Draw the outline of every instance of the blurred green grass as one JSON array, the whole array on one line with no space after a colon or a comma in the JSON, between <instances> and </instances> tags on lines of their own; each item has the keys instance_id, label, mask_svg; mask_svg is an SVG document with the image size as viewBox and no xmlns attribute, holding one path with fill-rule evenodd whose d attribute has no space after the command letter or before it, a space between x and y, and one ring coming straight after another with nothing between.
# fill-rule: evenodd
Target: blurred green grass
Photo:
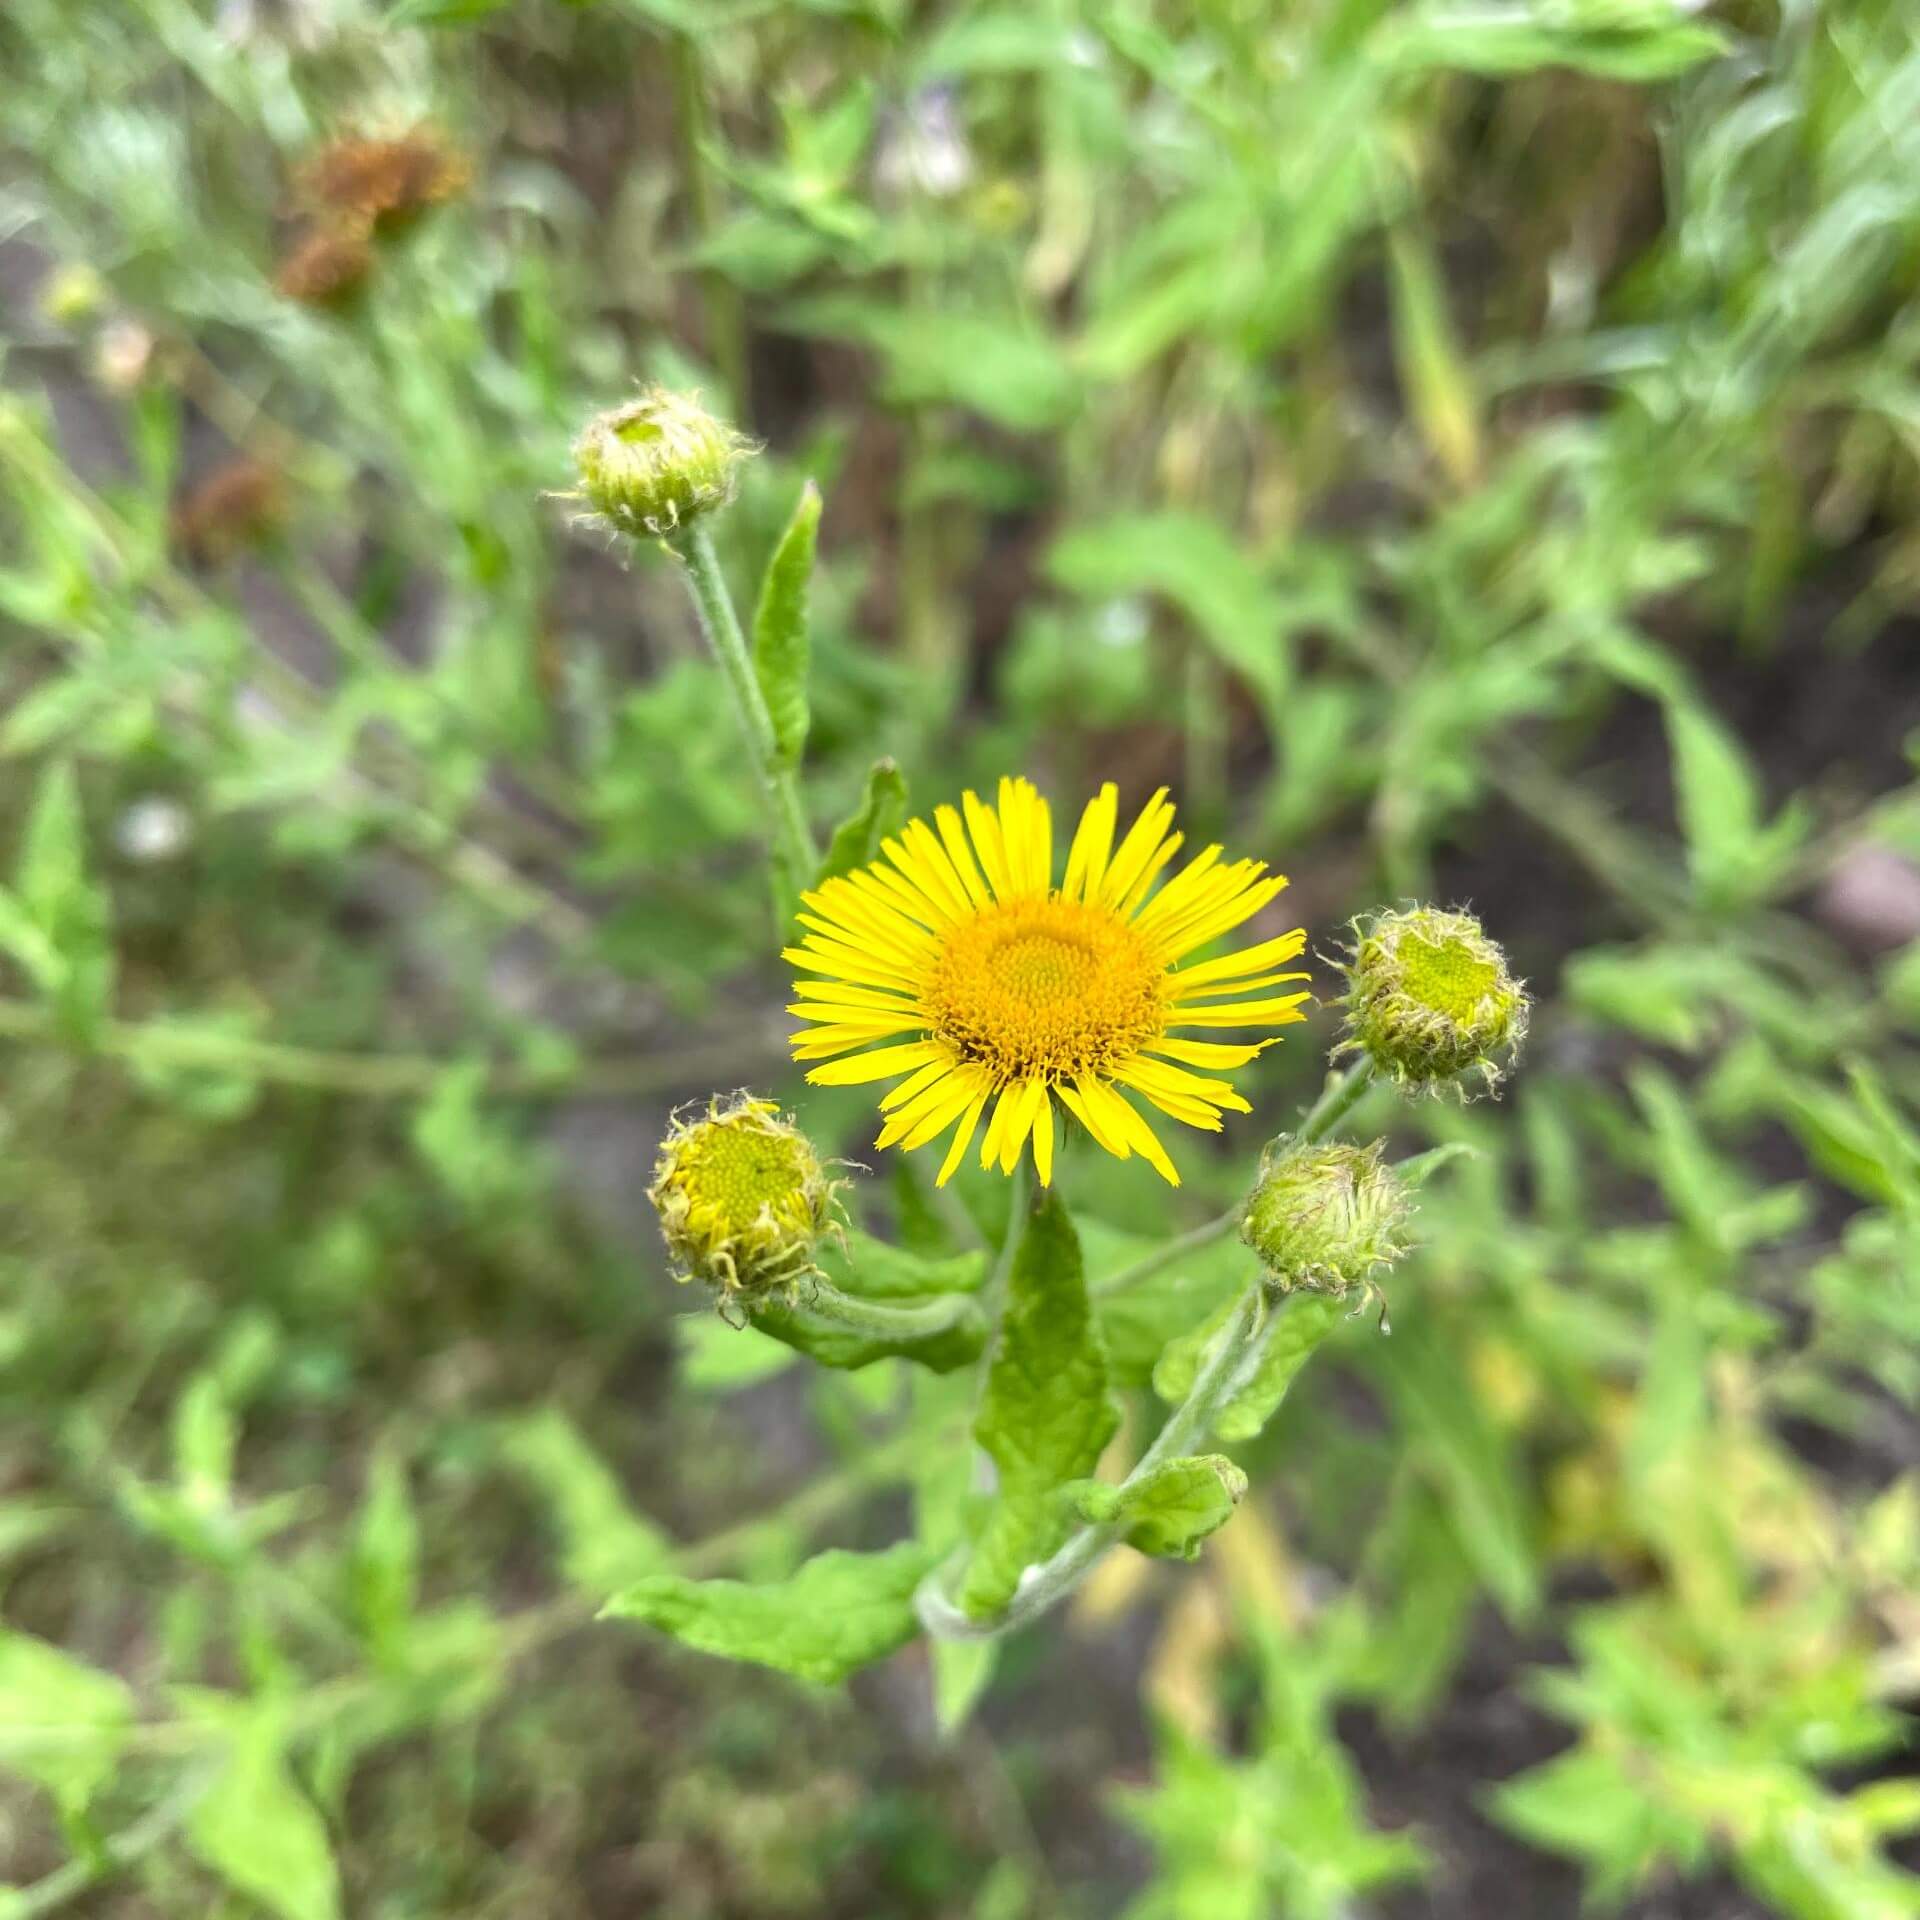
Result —
<instances>
[{"instance_id":1,"label":"blurred green grass","mask_svg":"<svg viewBox=\"0 0 1920 1920\"><path fill-rule=\"evenodd\" d=\"M1583 1887L1639 1910L1866 1920L1917 1912L1910 1705L1920 1688L1920 1305L1914 621L1920 41L1897 0L1820 7L1097 0L978 5L15 0L0 21L0 768L6 1069L0 1104L0 1767L0 1913L768 1914L1292 1916L1572 1911ZM826 491L808 783L824 825L888 754L924 803L1025 768L1064 804L1111 776L1294 873L1293 911L1331 951L1346 915L1383 898L1468 896L1541 993L1537 1038L1509 1105L1408 1114L1406 1136L1478 1148L1429 1193L1386 1343L1358 1328L1257 1451L1270 1488L1193 1572L1112 1589L1012 1650L973 1727L943 1742L918 1652L831 1701L584 1623L631 1567L780 1573L806 1545L877 1539L953 1410L886 1371L818 1381L689 1316L637 1201L668 1104L746 1081L788 1095L754 792L666 564L623 565L564 500L573 430L643 375L703 389L767 441L720 543L745 588L808 475ZM464 191L373 246L365 289L338 311L285 298L274 279L315 221L301 170L330 139L424 127L466 162ZM1074 1168L1075 1206L1124 1245L1226 1203L1245 1164L1198 1156L1188 1214L1111 1166ZM1306 1099L1327 1019L1262 1066L1264 1132ZM859 1157L863 1102L808 1095L809 1128ZM1142 1307L1146 1354L1189 1313L1179 1295Z\"/></svg>"}]
</instances>

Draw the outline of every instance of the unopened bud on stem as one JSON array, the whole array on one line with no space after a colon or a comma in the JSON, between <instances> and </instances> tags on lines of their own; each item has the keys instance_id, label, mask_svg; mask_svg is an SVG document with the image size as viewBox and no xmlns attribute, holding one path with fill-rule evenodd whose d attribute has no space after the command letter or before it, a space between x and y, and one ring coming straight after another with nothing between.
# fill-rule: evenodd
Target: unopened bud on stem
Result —
<instances>
[{"instance_id":1,"label":"unopened bud on stem","mask_svg":"<svg viewBox=\"0 0 1920 1920\"><path fill-rule=\"evenodd\" d=\"M1384 1162L1380 1142L1362 1148L1345 1143L1291 1144L1281 1141L1266 1152L1243 1218L1242 1239L1261 1259L1272 1285L1283 1291L1304 1288L1339 1295L1377 1288L1377 1276L1407 1252L1405 1230L1413 1208L1404 1184Z\"/></svg>"},{"instance_id":2,"label":"unopened bud on stem","mask_svg":"<svg viewBox=\"0 0 1920 1920\"><path fill-rule=\"evenodd\" d=\"M1477 1073L1491 1091L1502 1076L1497 1056L1510 1055L1524 1039L1530 1005L1522 983L1513 979L1501 948L1487 937L1475 916L1462 912L1418 907L1384 914L1356 928L1356 943L1349 958L1345 1034L1340 1051L1364 1051L1379 1071L1413 1093L1449 1085L1464 1095L1466 1082Z\"/></svg>"},{"instance_id":3,"label":"unopened bud on stem","mask_svg":"<svg viewBox=\"0 0 1920 1920\"><path fill-rule=\"evenodd\" d=\"M593 512L616 530L635 537L668 538L698 518L728 504L736 494L739 470L755 450L752 443L704 409L695 398L655 386L628 403L594 417L576 440L573 451L583 497Z\"/></svg>"},{"instance_id":4,"label":"unopened bud on stem","mask_svg":"<svg viewBox=\"0 0 1920 1920\"><path fill-rule=\"evenodd\" d=\"M817 1271L814 1254L822 1236L838 1232L835 1196L839 1183L829 1178L808 1138L770 1102L741 1094L710 1101L704 1114L690 1122L677 1115L659 1153L649 1191L679 1280L698 1279L714 1290L723 1312L782 1290L790 1294Z\"/></svg>"}]
</instances>

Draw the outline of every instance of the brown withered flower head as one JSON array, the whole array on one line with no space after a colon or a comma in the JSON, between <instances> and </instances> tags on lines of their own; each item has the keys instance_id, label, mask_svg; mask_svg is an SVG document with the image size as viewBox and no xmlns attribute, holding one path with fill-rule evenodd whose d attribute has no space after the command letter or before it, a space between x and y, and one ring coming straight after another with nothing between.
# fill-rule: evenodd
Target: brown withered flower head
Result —
<instances>
[{"instance_id":1,"label":"brown withered flower head","mask_svg":"<svg viewBox=\"0 0 1920 1920\"><path fill-rule=\"evenodd\" d=\"M362 226L313 226L304 230L281 261L275 276L275 286L282 295L312 306L337 309L347 305L360 293L372 268L372 251Z\"/></svg>"},{"instance_id":2,"label":"brown withered flower head","mask_svg":"<svg viewBox=\"0 0 1920 1920\"><path fill-rule=\"evenodd\" d=\"M323 217L336 221L364 223L383 234L400 230L428 210L456 196L470 179L467 163L436 129L424 124L391 136L343 135L329 142L306 162L299 179L303 197Z\"/></svg>"},{"instance_id":3,"label":"brown withered flower head","mask_svg":"<svg viewBox=\"0 0 1920 1920\"><path fill-rule=\"evenodd\" d=\"M284 481L278 469L255 456L243 454L230 458L194 485L175 506L170 520L173 543L186 558L199 565L215 566L270 538L284 523L287 508Z\"/></svg>"}]
</instances>

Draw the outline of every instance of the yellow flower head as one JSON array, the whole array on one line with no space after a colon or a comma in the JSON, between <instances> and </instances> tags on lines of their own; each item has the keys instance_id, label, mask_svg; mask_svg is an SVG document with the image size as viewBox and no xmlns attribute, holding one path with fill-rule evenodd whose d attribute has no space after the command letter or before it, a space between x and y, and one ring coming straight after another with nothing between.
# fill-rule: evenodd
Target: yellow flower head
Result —
<instances>
[{"instance_id":1,"label":"yellow flower head","mask_svg":"<svg viewBox=\"0 0 1920 1920\"><path fill-rule=\"evenodd\" d=\"M780 1287L790 1290L815 1272L814 1253L821 1236L835 1231L835 1182L827 1177L809 1140L770 1103L742 1094L709 1102L706 1113L689 1124L677 1116L660 1150L649 1192L680 1279L698 1278L713 1287L723 1300L757 1299Z\"/></svg>"},{"instance_id":2,"label":"yellow flower head","mask_svg":"<svg viewBox=\"0 0 1920 1920\"><path fill-rule=\"evenodd\" d=\"M879 1100L887 1118L876 1145L917 1148L953 1130L938 1182L951 1178L990 1104L981 1163L1011 1174L1030 1138L1040 1181L1051 1182L1057 1100L1105 1150L1124 1160L1137 1151L1173 1185L1180 1177L1132 1093L1171 1119L1218 1132L1221 1111L1250 1111L1229 1082L1190 1071L1243 1066L1273 1040L1227 1044L1183 1036L1178 1029L1267 1028L1301 1021L1306 991L1257 997L1308 975L1275 970L1301 954L1306 936L1299 929L1196 965L1177 964L1261 911L1288 883L1256 861L1222 862L1220 846L1208 847L1164 884L1157 884L1183 843L1163 788L1116 845L1118 789L1107 783L1083 813L1067 857L1064 881L1054 885L1050 807L1027 780L1002 779L995 808L966 793L963 814L947 805L883 843L885 858L803 896L804 940L784 956L805 973L792 1012L813 1025L793 1040L796 1059L825 1061L807 1076L817 1085L897 1081Z\"/></svg>"}]
</instances>

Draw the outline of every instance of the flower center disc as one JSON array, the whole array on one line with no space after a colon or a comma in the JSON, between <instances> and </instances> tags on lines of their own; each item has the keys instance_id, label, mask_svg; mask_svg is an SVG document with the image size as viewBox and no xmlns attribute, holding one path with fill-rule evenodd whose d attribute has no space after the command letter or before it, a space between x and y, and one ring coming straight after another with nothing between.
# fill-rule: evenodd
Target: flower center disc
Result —
<instances>
[{"instance_id":1,"label":"flower center disc","mask_svg":"<svg viewBox=\"0 0 1920 1920\"><path fill-rule=\"evenodd\" d=\"M998 1081L1037 1076L1068 1078L1118 1065L1163 1031L1166 1002L1163 964L1132 924L1106 909L1050 896L993 905L949 930L924 990L923 1009L933 1033L967 1061L988 1067Z\"/></svg>"},{"instance_id":2,"label":"flower center disc","mask_svg":"<svg viewBox=\"0 0 1920 1920\"><path fill-rule=\"evenodd\" d=\"M742 1230L759 1218L764 1207L781 1219L804 1211L804 1190L810 1170L801 1159L806 1150L801 1142L780 1133L721 1122L711 1123L684 1148L678 1177L691 1204Z\"/></svg>"},{"instance_id":3,"label":"flower center disc","mask_svg":"<svg viewBox=\"0 0 1920 1920\"><path fill-rule=\"evenodd\" d=\"M1496 966L1474 955L1458 938L1436 943L1414 934L1403 939L1398 956L1408 994L1421 1005L1463 1024L1473 1019L1485 997L1494 990L1498 975Z\"/></svg>"}]
</instances>

